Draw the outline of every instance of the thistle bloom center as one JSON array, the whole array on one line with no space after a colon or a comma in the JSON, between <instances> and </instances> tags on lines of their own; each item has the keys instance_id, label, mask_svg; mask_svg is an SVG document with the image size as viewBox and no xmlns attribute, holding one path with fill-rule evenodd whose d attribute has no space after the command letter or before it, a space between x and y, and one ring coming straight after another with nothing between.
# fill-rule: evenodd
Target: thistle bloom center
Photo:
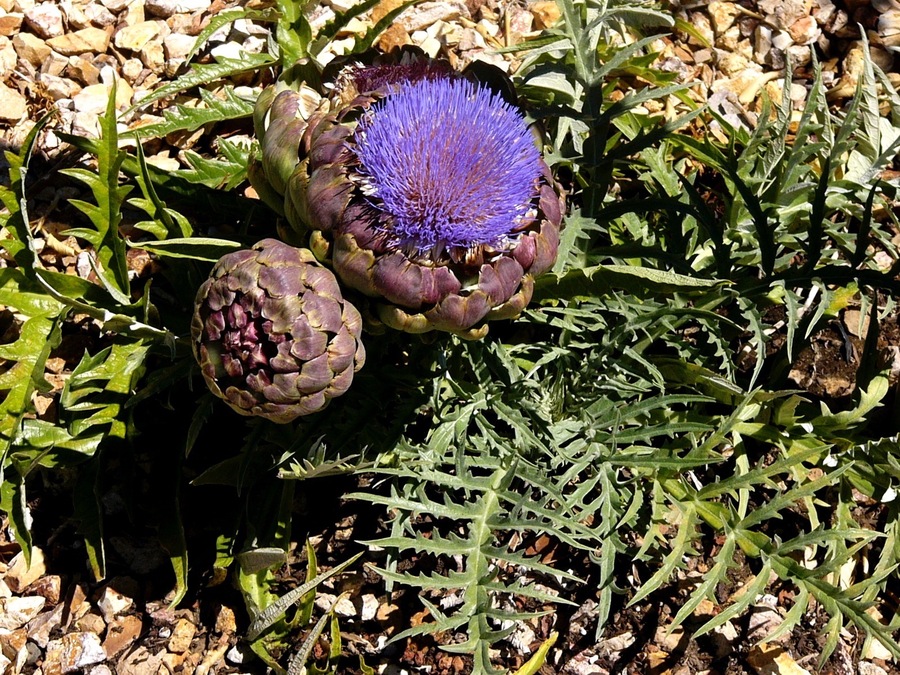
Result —
<instances>
[{"instance_id":1,"label":"thistle bloom center","mask_svg":"<svg viewBox=\"0 0 900 675\"><path fill-rule=\"evenodd\" d=\"M500 246L518 229L537 195L541 172L540 155L521 113L493 92L463 79L438 78L422 80L402 86L377 104L361 119L353 138L364 187L373 205L381 212L380 223L394 245L425 255L437 256L447 249L467 249L482 245Z\"/></svg>"}]
</instances>

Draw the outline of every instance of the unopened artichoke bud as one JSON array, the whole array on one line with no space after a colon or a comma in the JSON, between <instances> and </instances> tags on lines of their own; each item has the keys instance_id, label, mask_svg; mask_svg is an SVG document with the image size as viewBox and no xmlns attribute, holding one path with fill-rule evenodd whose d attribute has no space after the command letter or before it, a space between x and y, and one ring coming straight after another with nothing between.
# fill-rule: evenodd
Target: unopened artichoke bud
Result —
<instances>
[{"instance_id":1,"label":"unopened artichoke bud","mask_svg":"<svg viewBox=\"0 0 900 675\"><path fill-rule=\"evenodd\" d=\"M250 249L227 254L218 261L211 274L198 291L192 323L192 346L204 378L212 392L240 414L260 416L279 423L287 423L300 416L320 411L333 398L344 393L365 361L365 351L361 341L362 321L358 310L343 298L335 276L320 264L309 250L295 248L274 239L265 239Z\"/></svg>"},{"instance_id":2,"label":"unopened artichoke bud","mask_svg":"<svg viewBox=\"0 0 900 675\"><path fill-rule=\"evenodd\" d=\"M483 80L505 78L497 69L458 73L425 61L345 70L332 93L332 112L310 121L304 134L304 156L287 183L286 203L294 217L313 230L310 247L328 260L342 282L375 299L379 319L392 328L414 333L441 330L476 339L486 334L488 320L517 317L531 299L534 277L550 269L556 261L564 204L560 191L534 142L533 133L510 98L511 86L487 86Z\"/></svg>"}]
</instances>

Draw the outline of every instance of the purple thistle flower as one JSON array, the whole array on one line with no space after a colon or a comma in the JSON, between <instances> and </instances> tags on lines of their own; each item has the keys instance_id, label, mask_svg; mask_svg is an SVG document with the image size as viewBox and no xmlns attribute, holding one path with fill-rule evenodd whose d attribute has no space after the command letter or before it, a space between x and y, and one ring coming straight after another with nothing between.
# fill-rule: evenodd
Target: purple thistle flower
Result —
<instances>
[{"instance_id":1,"label":"purple thistle flower","mask_svg":"<svg viewBox=\"0 0 900 675\"><path fill-rule=\"evenodd\" d=\"M503 249L521 226L539 193L543 162L520 112L495 94L464 79L428 78L404 86L378 103L361 118L353 138L364 190L373 206L381 213L381 225L392 245L425 256L438 257L446 250L466 250L485 245Z\"/></svg>"}]
</instances>

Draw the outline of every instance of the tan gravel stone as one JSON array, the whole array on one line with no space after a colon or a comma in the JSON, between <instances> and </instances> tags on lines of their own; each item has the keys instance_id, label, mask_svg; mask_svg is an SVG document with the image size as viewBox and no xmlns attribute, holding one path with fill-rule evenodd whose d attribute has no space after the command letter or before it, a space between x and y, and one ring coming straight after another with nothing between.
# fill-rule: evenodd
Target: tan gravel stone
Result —
<instances>
[{"instance_id":1,"label":"tan gravel stone","mask_svg":"<svg viewBox=\"0 0 900 675\"><path fill-rule=\"evenodd\" d=\"M772 19L777 26L783 29L787 29L800 19L810 14L813 6L813 0L758 0L758 8L761 13Z\"/></svg>"},{"instance_id":2,"label":"tan gravel stone","mask_svg":"<svg viewBox=\"0 0 900 675\"><path fill-rule=\"evenodd\" d=\"M107 31L99 28L89 27L78 31L49 39L47 45L61 54L69 56L90 52L97 53L105 53L109 47L110 37Z\"/></svg>"},{"instance_id":3,"label":"tan gravel stone","mask_svg":"<svg viewBox=\"0 0 900 675\"><path fill-rule=\"evenodd\" d=\"M112 659L129 647L137 640L142 631L142 622L139 617L132 615L120 617L109 624L103 646L108 658Z\"/></svg>"},{"instance_id":4,"label":"tan gravel stone","mask_svg":"<svg viewBox=\"0 0 900 675\"><path fill-rule=\"evenodd\" d=\"M535 28L540 29L549 28L556 24L559 20L561 16L559 6L555 0L539 0L529 4L528 7L535 19Z\"/></svg>"},{"instance_id":5,"label":"tan gravel stone","mask_svg":"<svg viewBox=\"0 0 900 675\"><path fill-rule=\"evenodd\" d=\"M234 611L227 606L223 605L219 607L216 616L215 627L215 631L222 634L232 634L236 632L236 620Z\"/></svg>"},{"instance_id":6,"label":"tan gravel stone","mask_svg":"<svg viewBox=\"0 0 900 675\"><path fill-rule=\"evenodd\" d=\"M146 0L146 10L152 14L163 18L167 18L175 14L192 14L196 12L206 11L212 4L211 0Z\"/></svg>"},{"instance_id":7,"label":"tan gravel stone","mask_svg":"<svg viewBox=\"0 0 900 675\"><path fill-rule=\"evenodd\" d=\"M40 66L43 61L50 56L51 50L40 38L30 33L20 33L13 37L12 43L19 57L35 66Z\"/></svg>"},{"instance_id":8,"label":"tan gravel stone","mask_svg":"<svg viewBox=\"0 0 900 675\"><path fill-rule=\"evenodd\" d=\"M100 134L99 119L97 113L91 112L71 112L71 120L70 125L71 133L91 138L98 138Z\"/></svg>"},{"instance_id":9,"label":"tan gravel stone","mask_svg":"<svg viewBox=\"0 0 900 675\"><path fill-rule=\"evenodd\" d=\"M171 33L164 38L163 43L166 59L171 60L183 60L190 51L196 41L196 38L179 33Z\"/></svg>"},{"instance_id":10,"label":"tan gravel stone","mask_svg":"<svg viewBox=\"0 0 900 675\"><path fill-rule=\"evenodd\" d=\"M27 101L20 93L4 84L0 83L0 120L8 122L17 122L23 118L27 112Z\"/></svg>"},{"instance_id":11,"label":"tan gravel stone","mask_svg":"<svg viewBox=\"0 0 900 675\"><path fill-rule=\"evenodd\" d=\"M167 667L167 672L175 672L183 668L187 655L181 654L166 653L161 657L165 667ZM183 672L191 672L188 670L183 670Z\"/></svg>"},{"instance_id":12,"label":"tan gravel stone","mask_svg":"<svg viewBox=\"0 0 900 675\"><path fill-rule=\"evenodd\" d=\"M31 586L31 592L37 595L44 597L50 605L56 605L60 600L62 585L62 578L58 575L45 575L34 582Z\"/></svg>"},{"instance_id":13,"label":"tan gravel stone","mask_svg":"<svg viewBox=\"0 0 900 675\"><path fill-rule=\"evenodd\" d=\"M157 42L149 42L140 52L140 58L144 65L154 73L160 74L165 71L165 64L166 60L163 45Z\"/></svg>"},{"instance_id":14,"label":"tan gravel stone","mask_svg":"<svg viewBox=\"0 0 900 675\"><path fill-rule=\"evenodd\" d=\"M0 17L0 36L6 36L8 37L16 35L19 31L23 21L23 14L19 13L11 13Z\"/></svg>"},{"instance_id":15,"label":"tan gravel stone","mask_svg":"<svg viewBox=\"0 0 900 675\"><path fill-rule=\"evenodd\" d=\"M45 650L49 642L49 635L60 626L65 606L64 604L59 604L51 611L41 613L28 623L27 630L29 639Z\"/></svg>"},{"instance_id":16,"label":"tan gravel stone","mask_svg":"<svg viewBox=\"0 0 900 675\"><path fill-rule=\"evenodd\" d=\"M131 26L145 21L145 5L144 0L129 0L126 6L124 14L120 18L124 25Z\"/></svg>"},{"instance_id":17,"label":"tan gravel stone","mask_svg":"<svg viewBox=\"0 0 900 675\"><path fill-rule=\"evenodd\" d=\"M100 615L94 612L89 612L75 622L75 626L79 631L93 633L99 635L101 635L106 628L106 623Z\"/></svg>"},{"instance_id":18,"label":"tan gravel stone","mask_svg":"<svg viewBox=\"0 0 900 675\"><path fill-rule=\"evenodd\" d=\"M85 87L83 90L73 97L74 108L76 112L98 115L105 111L109 95L109 90L106 85L101 83ZM113 614L108 618L112 618Z\"/></svg>"},{"instance_id":19,"label":"tan gravel stone","mask_svg":"<svg viewBox=\"0 0 900 675\"><path fill-rule=\"evenodd\" d=\"M529 34L534 29L534 17L532 13L525 9L514 4L511 4L507 7L505 20L508 24L509 36L512 43L521 41L525 35Z\"/></svg>"},{"instance_id":20,"label":"tan gravel stone","mask_svg":"<svg viewBox=\"0 0 900 675\"><path fill-rule=\"evenodd\" d=\"M41 74L48 74L54 76L61 76L69 64L69 59L66 57L51 51L49 56L44 60L40 67Z\"/></svg>"},{"instance_id":21,"label":"tan gravel stone","mask_svg":"<svg viewBox=\"0 0 900 675\"><path fill-rule=\"evenodd\" d=\"M60 0L60 5L64 14L68 30L81 29L88 27L92 24L91 20L87 17L84 11L84 6L73 4L72 0Z\"/></svg>"},{"instance_id":22,"label":"tan gravel stone","mask_svg":"<svg viewBox=\"0 0 900 675\"><path fill-rule=\"evenodd\" d=\"M900 9L886 11L878 18L877 31L885 47L896 47L900 46Z\"/></svg>"},{"instance_id":23,"label":"tan gravel stone","mask_svg":"<svg viewBox=\"0 0 900 675\"><path fill-rule=\"evenodd\" d=\"M75 56L69 58L66 74L81 84L87 86L99 83L100 79L100 70L88 59L82 56Z\"/></svg>"},{"instance_id":24,"label":"tan gravel stone","mask_svg":"<svg viewBox=\"0 0 900 675\"><path fill-rule=\"evenodd\" d=\"M49 98L55 102L64 99L71 99L80 93L82 87L76 82L68 78L61 77L47 73L42 73L39 78L40 82Z\"/></svg>"},{"instance_id":25,"label":"tan gravel stone","mask_svg":"<svg viewBox=\"0 0 900 675\"><path fill-rule=\"evenodd\" d=\"M170 652L181 654L189 650L193 639L196 633L196 627L193 622L181 617L175 625L167 645Z\"/></svg>"},{"instance_id":26,"label":"tan gravel stone","mask_svg":"<svg viewBox=\"0 0 900 675\"><path fill-rule=\"evenodd\" d=\"M18 56L10 39L4 36L0 36L0 73L11 73L15 68L18 60Z\"/></svg>"},{"instance_id":27,"label":"tan gravel stone","mask_svg":"<svg viewBox=\"0 0 900 675\"><path fill-rule=\"evenodd\" d=\"M807 45L815 41L820 36L821 32L815 20L812 16L805 16L796 21L789 29L789 34L796 44L801 45Z\"/></svg>"},{"instance_id":28,"label":"tan gravel stone","mask_svg":"<svg viewBox=\"0 0 900 675\"><path fill-rule=\"evenodd\" d=\"M7 658L13 666L12 673L19 673L24 665L27 655L26 647L27 639L27 631L23 628L7 633L0 633L0 654Z\"/></svg>"},{"instance_id":29,"label":"tan gravel stone","mask_svg":"<svg viewBox=\"0 0 900 675\"><path fill-rule=\"evenodd\" d=\"M15 593L20 592L46 573L46 568L43 550L33 546L31 554L30 565L26 562L25 555L21 552L17 553L12 560L6 573L5 580L10 589Z\"/></svg>"},{"instance_id":30,"label":"tan gravel stone","mask_svg":"<svg viewBox=\"0 0 900 675\"><path fill-rule=\"evenodd\" d=\"M100 0L101 4L108 10L113 13L116 14L126 9L129 4L130 4L131 0Z\"/></svg>"},{"instance_id":31,"label":"tan gravel stone","mask_svg":"<svg viewBox=\"0 0 900 675\"><path fill-rule=\"evenodd\" d=\"M154 21L145 21L130 26L126 26L119 30L115 35L114 42L116 47L134 52L139 52L150 42L160 37L162 33L163 28L167 28L164 22Z\"/></svg>"},{"instance_id":32,"label":"tan gravel stone","mask_svg":"<svg viewBox=\"0 0 900 675\"><path fill-rule=\"evenodd\" d=\"M690 18L691 23L698 34L709 44L714 44L715 36L710 19L705 13L695 11L691 13ZM700 40L692 35L688 37L688 43L693 45L704 46Z\"/></svg>"},{"instance_id":33,"label":"tan gravel stone","mask_svg":"<svg viewBox=\"0 0 900 675\"><path fill-rule=\"evenodd\" d=\"M144 68L143 63L137 58L129 58L121 66L123 76L132 84L137 80Z\"/></svg>"},{"instance_id":34,"label":"tan gravel stone","mask_svg":"<svg viewBox=\"0 0 900 675\"><path fill-rule=\"evenodd\" d=\"M723 33L732 27L736 18L740 15L740 11L733 2L724 2L714 1L709 3L708 11L713 29L719 34Z\"/></svg>"}]
</instances>

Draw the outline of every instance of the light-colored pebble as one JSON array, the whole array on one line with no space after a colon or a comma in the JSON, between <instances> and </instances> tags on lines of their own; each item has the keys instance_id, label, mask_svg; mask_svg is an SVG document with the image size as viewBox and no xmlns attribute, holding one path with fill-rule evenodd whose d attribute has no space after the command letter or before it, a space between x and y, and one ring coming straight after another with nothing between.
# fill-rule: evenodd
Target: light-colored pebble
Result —
<instances>
[{"instance_id":1,"label":"light-colored pebble","mask_svg":"<svg viewBox=\"0 0 900 675\"><path fill-rule=\"evenodd\" d=\"M134 599L107 585L98 599L97 604L107 622L111 621L117 616L127 611L133 607ZM105 109L109 96L109 89L104 85L96 85L92 87L88 87L84 91L92 90L91 95L97 101L102 100L101 112ZM76 111L87 112L93 108L79 108L76 97Z\"/></svg>"},{"instance_id":2,"label":"light-colored pebble","mask_svg":"<svg viewBox=\"0 0 900 675\"><path fill-rule=\"evenodd\" d=\"M89 27L77 31L49 39L46 43L49 47L61 54L68 56L82 54L86 52L105 53L109 45L110 37L106 30L94 27Z\"/></svg>"},{"instance_id":3,"label":"light-colored pebble","mask_svg":"<svg viewBox=\"0 0 900 675\"><path fill-rule=\"evenodd\" d=\"M24 13L24 21L38 36L46 39L62 35L64 33L63 16L61 11L56 3L48 2L43 2L36 5Z\"/></svg>"},{"instance_id":4,"label":"light-colored pebble","mask_svg":"<svg viewBox=\"0 0 900 675\"><path fill-rule=\"evenodd\" d=\"M462 0L450 0L446 1L438 1L424 2L409 8L400 15L398 21L409 33L427 28L439 21L454 21L461 17L472 18L469 12Z\"/></svg>"},{"instance_id":5,"label":"light-colored pebble","mask_svg":"<svg viewBox=\"0 0 900 675\"><path fill-rule=\"evenodd\" d=\"M148 12L156 16L167 18L176 14L191 14L198 12L206 11L212 5L211 0L145 0L145 7Z\"/></svg>"},{"instance_id":6,"label":"light-colored pebble","mask_svg":"<svg viewBox=\"0 0 900 675\"><path fill-rule=\"evenodd\" d=\"M19 57L33 65L39 67L44 60L50 56L51 50L42 39L30 33L21 32L13 37L12 42L14 48Z\"/></svg>"},{"instance_id":7,"label":"light-colored pebble","mask_svg":"<svg viewBox=\"0 0 900 675\"><path fill-rule=\"evenodd\" d=\"M64 99L71 99L82 91L82 88L76 81L47 73L40 74L40 82L46 93L54 102Z\"/></svg>"},{"instance_id":8,"label":"light-colored pebble","mask_svg":"<svg viewBox=\"0 0 900 675\"><path fill-rule=\"evenodd\" d=\"M189 620L182 618L177 621L172 631L172 634L168 641L167 646L170 652L177 653L182 653L186 652L190 649L192 641L196 633L196 626Z\"/></svg>"},{"instance_id":9,"label":"light-colored pebble","mask_svg":"<svg viewBox=\"0 0 900 675\"><path fill-rule=\"evenodd\" d=\"M12 631L19 629L36 616L43 608L46 602L44 598L39 596L18 596L20 597L0 598L0 628ZM1 83L0 87L6 87Z\"/></svg>"},{"instance_id":10,"label":"light-colored pebble","mask_svg":"<svg viewBox=\"0 0 900 675\"><path fill-rule=\"evenodd\" d=\"M0 36L0 72L5 73L11 72L15 69L18 57L11 40L5 36Z\"/></svg>"},{"instance_id":11,"label":"light-colored pebble","mask_svg":"<svg viewBox=\"0 0 900 675\"><path fill-rule=\"evenodd\" d=\"M140 52L140 57L143 64L153 72L159 74L165 72L165 62L166 62L164 50L162 43L156 42L149 42Z\"/></svg>"},{"instance_id":12,"label":"light-colored pebble","mask_svg":"<svg viewBox=\"0 0 900 675\"><path fill-rule=\"evenodd\" d=\"M147 44L161 36L163 28L167 29L166 23L158 21L145 21L129 26L125 26L116 33L114 40L115 46L120 49L128 50L134 52L140 52Z\"/></svg>"},{"instance_id":13,"label":"light-colored pebble","mask_svg":"<svg viewBox=\"0 0 900 675\"><path fill-rule=\"evenodd\" d=\"M196 41L195 37L179 33L171 33L164 38L163 43L166 58L170 60L183 60L193 47Z\"/></svg>"},{"instance_id":14,"label":"light-colored pebble","mask_svg":"<svg viewBox=\"0 0 900 675\"><path fill-rule=\"evenodd\" d=\"M63 674L75 672L106 660L106 656L98 636L91 632L75 632L67 634L58 640L53 640L48 644L43 667L43 671L48 674L55 672Z\"/></svg>"},{"instance_id":15,"label":"light-colored pebble","mask_svg":"<svg viewBox=\"0 0 900 675\"><path fill-rule=\"evenodd\" d=\"M116 16L107 8L100 4L92 3L86 6L84 10L85 15L92 24L101 28L114 25L116 22Z\"/></svg>"}]
</instances>

